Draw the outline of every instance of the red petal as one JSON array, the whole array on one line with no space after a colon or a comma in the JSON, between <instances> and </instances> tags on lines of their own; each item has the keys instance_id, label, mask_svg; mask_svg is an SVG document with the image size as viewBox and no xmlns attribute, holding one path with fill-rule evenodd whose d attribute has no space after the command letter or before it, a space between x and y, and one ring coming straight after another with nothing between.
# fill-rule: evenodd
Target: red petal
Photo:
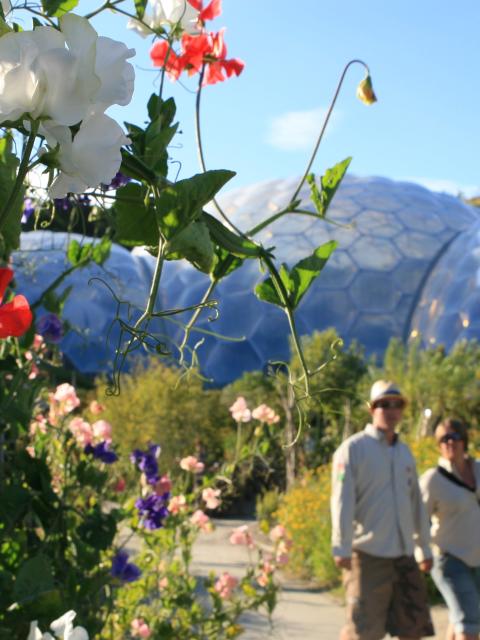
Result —
<instances>
[{"instance_id":1,"label":"red petal","mask_svg":"<svg viewBox=\"0 0 480 640\"><path fill-rule=\"evenodd\" d=\"M32 314L27 299L22 295L16 295L13 300L0 307L0 338L6 338L10 336L18 337L24 334L29 328L32 322Z\"/></svg>"},{"instance_id":2,"label":"red petal","mask_svg":"<svg viewBox=\"0 0 480 640\"><path fill-rule=\"evenodd\" d=\"M6 289L13 277L13 270L9 268L0 268L0 303L5 293Z\"/></svg>"},{"instance_id":3,"label":"red petal","mask_svg":"<svg viewBox=\"0 0 480 640\"><path fill-rule=\"evenodd\" d=\"M150 52L150 56L155 67L165 67L166 71L171 79L177 80L185 66L181 58L177 55L173 49L171 49L169 43L163 40L154 44Z\"/></svg>"},{"instance_id":4,"label":"red petal","mask_svg":"<svg viewBox=\"0 0 480 640\"><path fill-rule=\"evenodd\" d=\"M221 5L221 0L212 0L204 9L200 11L199 18L203 23L207 20L211 20L220 15L222 10Z\"/></svg>"},{"instance_id":5,"label":"red petal","mask_svg":"<svg viewBox=\"0 0 480 640\"><path fill-rule=\"evenodd\" d=\"M222 61L222 65L226 72L228 77L231 77L234 73L237 77L244 70L245 63L239 59L235 58L228 60Z\"/></svg>"},{"instance_id":6,"label":"red petal","mask_svg":"<svg viewBox=\"0 0 480 640\"><path fill-rule=\"evenodd\" d=\"M204 78L202 84L204 86L221 82L225 80L222 70L222 65L220 61L210 63L206 66Z\"/></svg>"},{"instance_id":7,"label":"red petal","mask_svg":"<svg viewBox=\"0 0 480 640\"><path fill-rule=\"evenodd\" d=\"M201 11L202 9L203 0L188 0L189 4L195 8L196 10Z\"/></svg>"}]
</instances>

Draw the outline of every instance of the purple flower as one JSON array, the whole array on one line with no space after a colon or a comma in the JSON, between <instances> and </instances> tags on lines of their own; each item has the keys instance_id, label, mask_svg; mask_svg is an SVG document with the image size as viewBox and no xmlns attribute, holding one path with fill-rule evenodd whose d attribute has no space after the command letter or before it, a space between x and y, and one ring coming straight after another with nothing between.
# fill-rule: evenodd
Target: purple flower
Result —
<instances>
[{"instance_id":1,"label":"purple flower","mask_svg":"<svg viewBox=\"0 0 480 640\"><path fill-rule=\"evenodd\" d=\"M110 443L106 441L103 441L98 444L94 446L90 444L87 444L84 449L84 453L93 455L94 458L98 459L107 464L111 464L117 461L118 457L115 452L109 449Z\"/></svg>"},{"instance_id":2,"label":"purple flower","mask_svg":"<svg viewBox=\"0 0 480 640\"><path fill-rule=\"evenodd\" d=\"M117 173L112 179L109 185L102 185L103 190L115 190L129 183L131 179L120 172Z\"/></svg>"},{"instance_id":3,"label":"purple flower","mask_svg":"<svg viewBox=\"0 0 480 640\"><path fill-rule=\"evenodd\" d=\"M169 494L167 493L161 496L153 493L145 498L139 498L135 503L142 521L143 526L147 529L154 530L162 527L164 523L163 522L169 514L166 502L168 500Z\"/></svg>"},{"instance_id":4,"label":"purple flower","mask_svg":"<svg viewBox=\"0 0 480 640\"><path fill-rule=\"evenodd\" d=\"M69 197L67 196L63 198L58 198L54 199L54 204L56 213L60 214L65 213L69 213L74 205Z\"/></svg>"},{"instance_id":5,"label":"purple flower","mask_svg":"<svg viewBox=\"0 0 480 640\"><path fill-rule=\"evenodd\" d=\"M136 448L132 453L130 457L131 462L135 464L139 470L145 474L148 483L153 485L157 483L159 479L159 473L157 460L161 449L159 445L152 444L149 447L148 451L144 452Z\"/></svg>"},{"instance_id":6,"label":"purple flower","mask_svg":"<svg viewBox=\"0 0 480 640\"><path fill-rule=\"evenodd\" d=\"M128 552L121 550L116 553L112 561L111 574L114 578L116 578L124 582L135 582L141 575L141 570L134 564L128 562Z\"/></svg>"},{"instance_id":7,"label":"purple flower","mask_svg":"<svg viewBox=\"0 0 480 640\"><path fill-rule=\"evenodd\" d=\"M63 336L63 324L56 314L52 313L47 313L39 318L37 322L37 332L44 337L46 341L53 343L59 343Z\"/></svg>"},{"instance_id":8,"label":"purple flower","mask_svg":"<svg viewBox=\"0 0 480 640\"><path fill-rule=\"evenodd\" d=\"M22 214L21 223L23 224L27 223L30 217L32 216L35 211L35 206L33 202L30 198L26 198L24 201L23 216Z\"/></svg>"}]
</instances>

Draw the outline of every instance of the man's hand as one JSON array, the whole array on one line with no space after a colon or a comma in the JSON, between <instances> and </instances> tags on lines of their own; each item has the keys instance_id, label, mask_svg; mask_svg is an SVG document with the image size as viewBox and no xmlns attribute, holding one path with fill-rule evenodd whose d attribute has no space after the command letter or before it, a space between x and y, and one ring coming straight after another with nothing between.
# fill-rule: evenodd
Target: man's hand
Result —
<instances>
[{"instance_id":1,"label":"man's hand","mask_svg":"<svg viewBox=\"0 0 480 640\"><path fill-rule=\"evenodd\" d=\"M429 573L431 570L433 565L433 561L430 557L430 559L426 559L418 563L419 565L420 570L425 573Z\"/></svg>"},{"instance_id":2,"label":"man's hand","mask_svg":"<svg viewBox=\"0 0 480 640\"><path fill-rule=\"evenodd\" d=\"M351 557L346 557L334 556L334 561L337 567L340 568L350 570L351 568Z\"/></svg>"}]
</instances>

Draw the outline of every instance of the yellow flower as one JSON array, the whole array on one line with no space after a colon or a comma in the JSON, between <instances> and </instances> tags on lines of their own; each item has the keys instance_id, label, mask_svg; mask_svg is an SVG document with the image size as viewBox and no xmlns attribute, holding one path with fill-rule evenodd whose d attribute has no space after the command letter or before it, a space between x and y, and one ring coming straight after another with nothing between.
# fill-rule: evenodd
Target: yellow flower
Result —
<instances>
[{"instance_id":1,"label":"yellow flower","mask_svg":"<svg viewBox=\"0 0 480 640\"><path fill-rule=\"evenodd\" d=\"M356 95L358 99L364 103L368 105L375 103L377 99L373 90L371 78L369 74L358 84Z\"/></svg>"}]
</instances>

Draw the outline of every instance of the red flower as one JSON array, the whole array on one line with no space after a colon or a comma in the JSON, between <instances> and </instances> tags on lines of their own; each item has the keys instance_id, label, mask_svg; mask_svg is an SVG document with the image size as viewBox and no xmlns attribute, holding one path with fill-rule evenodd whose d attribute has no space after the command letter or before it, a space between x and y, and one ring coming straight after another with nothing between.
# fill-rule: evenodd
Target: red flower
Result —
<instances>
[{"instance_id":1,"label":"red flower","mask_svg":"<svg viewBox=\"0 0 480 640\"><path fill-rule=\"evenodd\" d=\"M196 36L192 36L185 33L182 37L182 48L184 52L182 56L187 70L190 75L199 71L204 64L205 66L205 73L203 81L203 86L226 80L225 76L230 77L234 74L238 76L242 71L244 67L244 62L236 58L228 60L226 59L227 51L223 36L224 28L216 34L212 33L206 33Z\"/></svg>"},{"instance_id":2,"label":"red flower","mask_svg":"<svg viewBox=\"0 0 480 640\"><path fill-rule=\"evenodd\" d=\"M166 40L162 40L155 43L150 52L150 56L155 67L164 67L170 79L174 81L178 79L185 66L181 57L178 56Z\"/></svg>"},{"instance_id":3,"label":"red flower","mask_svg":"<svg viewBox=\"0 0 480 640\"><path fill-rule=\"evenodd\" d=\"M206 20L211 20L220 15L221 13L221 0L213 0L203 9L203 0L188 0L190 5L192 5L199 13L198 19L202 22L205 23Z\"/></svg>"},{"instance_id":4,"label":"red flower","mask_svg":"<svg viewBox=\"0 0 480 640\"><path fill-rule=\"evenodd\" d=\"M17 295L9 302L0 307L0 340L12 336L18 337L24 334L28 329L32 322L32 314L27 299L22 295ZM0 302L2 301L6 290L13 277L13 271L9 268L0 268Z\"/></svg>"}]
</instances>

